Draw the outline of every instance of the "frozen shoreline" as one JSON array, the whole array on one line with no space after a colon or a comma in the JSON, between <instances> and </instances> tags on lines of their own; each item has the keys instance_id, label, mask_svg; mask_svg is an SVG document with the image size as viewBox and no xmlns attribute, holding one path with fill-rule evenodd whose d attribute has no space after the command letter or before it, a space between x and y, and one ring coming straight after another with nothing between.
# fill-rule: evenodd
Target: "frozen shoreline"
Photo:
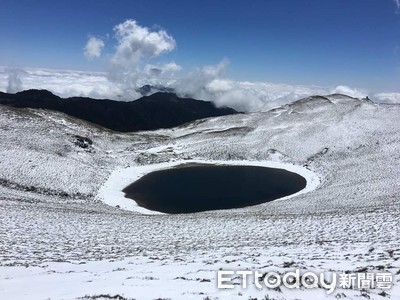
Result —
<instances>
[{"instance_id":1,"label":"frozen shoreline","mask_svg":"<svg viewBox=\"0 0 400 300\"><path fill-rule=\"evenodd\" d=\"M152 172L175 167L179 165L193 163L198 163L218 165L255 166L283 169L301 175L306 179L307 183L305 188L294 194L274 200L275 201L284 200L295 197L302 194L307 193L317 188L320 183L319 177L313 172L303 167L292 164L273 161L258 161L242 160L238 161L216 160L181 160L177 161L148 165L123 168L119 168L112 172L108 179L99 190L96 199L101 201L106 204L112 206L117 206L122 209L143 214L153 215L164 214L160 212L154 211L139 206L134 200L125 197L125 194L122 190L145 175Z\"/></svg>"}]
</instances>

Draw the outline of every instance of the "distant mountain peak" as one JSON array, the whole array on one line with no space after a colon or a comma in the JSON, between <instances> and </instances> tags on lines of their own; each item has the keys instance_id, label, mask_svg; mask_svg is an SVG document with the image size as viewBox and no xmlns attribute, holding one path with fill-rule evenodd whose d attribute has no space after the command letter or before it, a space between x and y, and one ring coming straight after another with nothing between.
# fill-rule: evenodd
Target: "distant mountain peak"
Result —
<instances>
[{"instance_id":1,"label":"distant mountain peak","mask_svg":"<svg viewBox=\"0 0 400 300\"><path fill-rule=\"evenodd\" d=\"M18 91L15 95L19 98L25 98L27 97L34 98L51 97L60 98L51 92L47 90L43 89L28 89L30 90L26 90L19 92Z\"/></svg>"},{"instance_id":2,"label":"distant mountain peak","mask_svg":"<svg viewBox=\"0 0 400 300\"><path fill-rule=\"evenodd\" d=\"M143 96L148 96L159 92L174 93L175 93L175 89L161 85L151 85L147 84L140 87L135 90Z\"/></svg>"}]
</instances>

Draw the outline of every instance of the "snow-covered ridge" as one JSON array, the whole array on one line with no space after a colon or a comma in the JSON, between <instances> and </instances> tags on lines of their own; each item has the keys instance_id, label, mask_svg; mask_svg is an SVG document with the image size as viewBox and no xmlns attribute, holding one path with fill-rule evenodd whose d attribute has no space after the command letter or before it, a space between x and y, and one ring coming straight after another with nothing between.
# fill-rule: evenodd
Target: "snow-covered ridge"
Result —
<instances>
[{"instance_id":1,"label":"snow-covered ridge","mask_svg":"<svg viewBox=\"0 0 400 300\"><path fill-rule=\"evenodd\" d=\"M37 299L76 299L86 296L121 294L125 298L148 299L166 298L177 299L232 299L245 300L250 298L305 299L327 299L324 289L306 290L272 290L238 289L222 292L216 289L216 270L245 268L284 272L293 269L344 272L387 272L393 273L393 286L384 298L380 290L337 289L330 298L360 299L361 294L377 300L400 298L400 253L399 248L400 224L400 105L379 105L346 96L331 95L316 101L310 98L299 103L263 112L206 119L171 129L131 134L114 133L59 113L26 109L14 109L0 106L0 209L2 217L0 224L0 298ZM297 166L318 175L320 182L317 188L292 198L239 209L176 215L146 215L105 204L97 197L110 178L118 179L118 173L142 170L172 165L185 161L258 163L268 161ZM90 139L93 143L82 144L77 136ZM122 183L111 183L117 193Z\"/></svg>"}]
</instances>

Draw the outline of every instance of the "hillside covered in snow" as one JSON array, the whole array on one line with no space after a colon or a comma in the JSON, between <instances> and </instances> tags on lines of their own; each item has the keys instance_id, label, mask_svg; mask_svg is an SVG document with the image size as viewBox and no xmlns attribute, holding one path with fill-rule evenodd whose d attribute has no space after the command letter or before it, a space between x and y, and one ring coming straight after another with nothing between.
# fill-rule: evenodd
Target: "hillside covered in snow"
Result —
<instances>
[{"instance_id":1,"label":"hillside covered in snow","mask_svg":"<svg viewBox=\"0 0 400 300\"><path fill-rule=\"evenodd\" d=\"M376 104L368 100L335 94L326 96L313 96L263 112L230 115L198 120L169 129L131 133L114 132L59 112L0 105L0 215L0 299L97 299L119 295L127 299L319 299L331 298L364 299L398 299L400 293L400 104ZM114 203L118 185L125 184L136 170L155 169L192 161L208 163L243 164L261 164L266 163L285 165L309 175L309 190L296 196L245 208L173 215L163 214L149 215ZM245 269L282 272L294 269L337 272L392 272L394 286L388 290L337 289L329 297L323 288L304 290L242 288L238 285L229 290L217 290L215 273L220 269Z\"/></svg>"}]
</instances>

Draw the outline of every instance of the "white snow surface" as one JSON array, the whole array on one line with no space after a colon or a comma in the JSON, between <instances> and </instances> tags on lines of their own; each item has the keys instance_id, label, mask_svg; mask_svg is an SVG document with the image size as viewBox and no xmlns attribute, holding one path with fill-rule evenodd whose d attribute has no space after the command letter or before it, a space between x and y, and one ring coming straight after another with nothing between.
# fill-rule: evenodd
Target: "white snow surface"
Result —
<instances>
[{"instance_id":1,"label":"white snow surface","mask_svg":"<svg viewBox=\"0 0 400 300\"><path fill-rule=\"evenodd\" d=\"M105 299L119 295L127 299L334 299L400 299L400 106L395 104L382 105L341 95L332 95L324 97L312 97L268 111L200 120L176 128L129 134L115 133L59 113L37 110L0 107L0 299ZM289 198L240 209L213 211L190 214L149 214L118 208L109 193L116 194L125 181L150 170L187 161L263 164L270 161L287 166L297 166L299 172L306 170L318 177L319 183L307 192ZM218 290L216 272L221 268L284 272L299 268L304 271L347 272L392 272L394 286L383 294L381 289L362 290L354 289L338 289L329 297L323 288L300 290L241 289L238 285L232 290ZM75 146L76 135L90 138L94 144L86 149ZM118 177L118 172L130 174Z\"/></svg>"}]
</instances>

